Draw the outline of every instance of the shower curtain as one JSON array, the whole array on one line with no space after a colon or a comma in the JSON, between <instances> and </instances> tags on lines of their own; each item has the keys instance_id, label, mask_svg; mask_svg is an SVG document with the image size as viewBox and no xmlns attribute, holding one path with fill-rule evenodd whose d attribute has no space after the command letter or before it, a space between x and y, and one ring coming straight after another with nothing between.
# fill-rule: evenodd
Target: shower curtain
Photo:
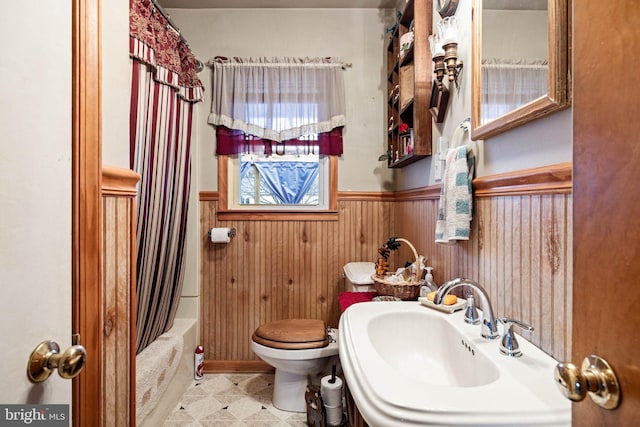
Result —
<instances>
[{"instance_id":1,"label":"shower curtain","mask_svg":"<svg viewBox=\"0 0 640 427\"><path fill-rule=\"evenodd\" d=\"M203 99L202 84L197 76L198 62L183 39L150 0L130 0L130 55L132 59L132 83L130 117L130 167L142 176L138 188L137 211L137 337L136 352L140 353L144 348L172 326L182 289L185 260L185 238L190 180L190 157L193 104Z\"/></svg>"}]
</instances>

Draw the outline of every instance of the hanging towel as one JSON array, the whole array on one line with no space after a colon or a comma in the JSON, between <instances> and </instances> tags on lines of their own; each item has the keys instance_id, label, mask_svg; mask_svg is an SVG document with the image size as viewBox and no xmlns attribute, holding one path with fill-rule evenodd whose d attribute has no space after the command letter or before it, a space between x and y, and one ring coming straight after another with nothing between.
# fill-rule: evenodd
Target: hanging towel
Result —
<instances>
[{"instance_id":1,"label":"hanging towel","mask_svg":"<svg viewBox=\"0 0 640 427\"><path fill-rule=\"evenodd\" d=\"M472 217L472 181L475 159L467 144L450 149L447 153L445 164L445 171L442 184L435 233L435 243L452 244L459 240L468 240L470 235L470 225Z\"/></svg>"}]
</instances>

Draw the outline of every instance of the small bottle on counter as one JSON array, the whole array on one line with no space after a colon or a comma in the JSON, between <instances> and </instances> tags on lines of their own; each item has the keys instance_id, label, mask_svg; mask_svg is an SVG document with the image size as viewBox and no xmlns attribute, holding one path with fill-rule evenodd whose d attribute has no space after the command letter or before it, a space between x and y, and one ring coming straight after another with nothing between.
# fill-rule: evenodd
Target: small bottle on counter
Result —
<instances>
[{"instance_id":1,"label":"small bottle on counter","mask_svg":"<svg viewBox=\"0 0 640 427\"><path fill-rule=\"evenodd\" d=\"M195 350L194 357L194 378L196 381L200 381L203 379L204 369L204 350L202 345L198 345Z\"/></svg>"},{"instance_id":2,"label":"small bottle on counter","mask_svg":"<svg viewBox=\"0 0 640 427\"><path fill-rule=\"evenodd\" d=\"M425 283L430 290L431 291L437 291L439 287L435 284L432 273L431 272L433 268L431 267L426 267L427 273L425 277Z\"/></svg>"},{"instance_id":3,"label":"small bottle on counter","mask_svg":"<svg viewBox=\"0 0 640 427\"><path fill-rule=\"evenodd\" d=\"M427 273L425 277L425 280L424 285L421 286L420 290L420 294L421 298L422 296L426 297L430 292L437 291L438 288L433 279L433 276L431 272L433 268L431 267L426 267Z\"/></svg>"}]
</instances>

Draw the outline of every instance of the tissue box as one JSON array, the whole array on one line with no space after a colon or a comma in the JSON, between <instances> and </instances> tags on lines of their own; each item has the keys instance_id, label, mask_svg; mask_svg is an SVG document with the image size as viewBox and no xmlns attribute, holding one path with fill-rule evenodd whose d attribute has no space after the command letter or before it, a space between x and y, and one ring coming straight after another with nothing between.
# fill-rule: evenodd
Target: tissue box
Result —
<instances>
[{"instance_id":1,"label":"tissue box","mask_svg":"<svg viewBox=\"0 0 640 427\"><path fill-rule=\"evenodd\" d=\"M375 264L371 262L353 262L345 264L343 268L345 277L345 290L349 292L371 292L375 291L375 285L371 277L375 272Z\"/></svg>"}]
</instances>

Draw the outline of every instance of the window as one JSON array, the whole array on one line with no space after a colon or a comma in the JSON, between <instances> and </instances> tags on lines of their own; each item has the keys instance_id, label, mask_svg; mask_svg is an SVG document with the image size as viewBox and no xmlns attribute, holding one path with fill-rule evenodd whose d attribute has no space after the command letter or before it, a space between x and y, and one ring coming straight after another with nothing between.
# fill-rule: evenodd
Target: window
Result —
<instances>
[{"instance_id":1,"label":"window","mask_svg":"<svg viewBox=\"0 0 640 427\"><path fill-rule=\"evenodd\" d=\"M241 210L286 210L290 211L301 210L328 210L328 186L329 182L328 161L327 156L318 156L316 147L284 147L282 153L269 155L252 153L247 153L229 157L229 187L233 190L229 200L232 209Z\"/></svg>"},{"instance_id":2,"label":"window","mask_svg":"<svg viewBox=\"0 0 640 427\"><path fill-rule=\"evenodd\" d=\"M220 210L262 214L266 212L313 213L336 211L337 157L342 154L342 129L344 125L344 86L342 76L343 63L327 58L224 58L218 57L208 63L212 68L212 108L208 121L216 127L216 152L219 157L219 170Z\"/></svg>"},{"instance_id":3,"label":"window","mask_svg":"<svg viewBox=\"0 0 640 427\"><path fill-rule=\"evenodd\" d=\"M320 148L317 144L317 134L300 137L295 142L269 143L269 150L264 149L264 144L247 152L228 157L229 171L227 179L229 190L229 208L233 210L246 211L281 211L294 212L323 211L329 209L329 182L330 178L328 156L319 154ZM312 107L303 104L304 114L297 118L295 105L286 104L286 108L279 109L282 115L268 119L263 105L252 106L257 122L264 124L270 120L274 128L278 130L290 128L294 122L303 125L317 120L317 114ZM261 139L248 135L243 135L248 143Z\"/></svg>"},{"instance_id":4,"label":"window","mask_svg":"<svg viewBox=\"0 0 640 427\"><path fill-rule=\"evenodd\" d=\"M255 178L251 189L242 190L242 180L240 179L241 155L225 156L218 156L219 205L217 214L220 219L239 219L243 220L258 219L262 220L267 219L305 220L312 219L337 219L337 156L318 156L318 173L317 184L318 200L317 204L299 204L295 205L278 203L273 204L263 203L255 203L256 192L255 175L246 175ZM258 183L257 189L259 197L266 192ZM307 193L310 200L313 196L314 189ZM241 195L244 190L244 204ZM254 162L259 157L253 157ZM251 159L249 155L244 155Z\"/></svg>"}]
</instances>

